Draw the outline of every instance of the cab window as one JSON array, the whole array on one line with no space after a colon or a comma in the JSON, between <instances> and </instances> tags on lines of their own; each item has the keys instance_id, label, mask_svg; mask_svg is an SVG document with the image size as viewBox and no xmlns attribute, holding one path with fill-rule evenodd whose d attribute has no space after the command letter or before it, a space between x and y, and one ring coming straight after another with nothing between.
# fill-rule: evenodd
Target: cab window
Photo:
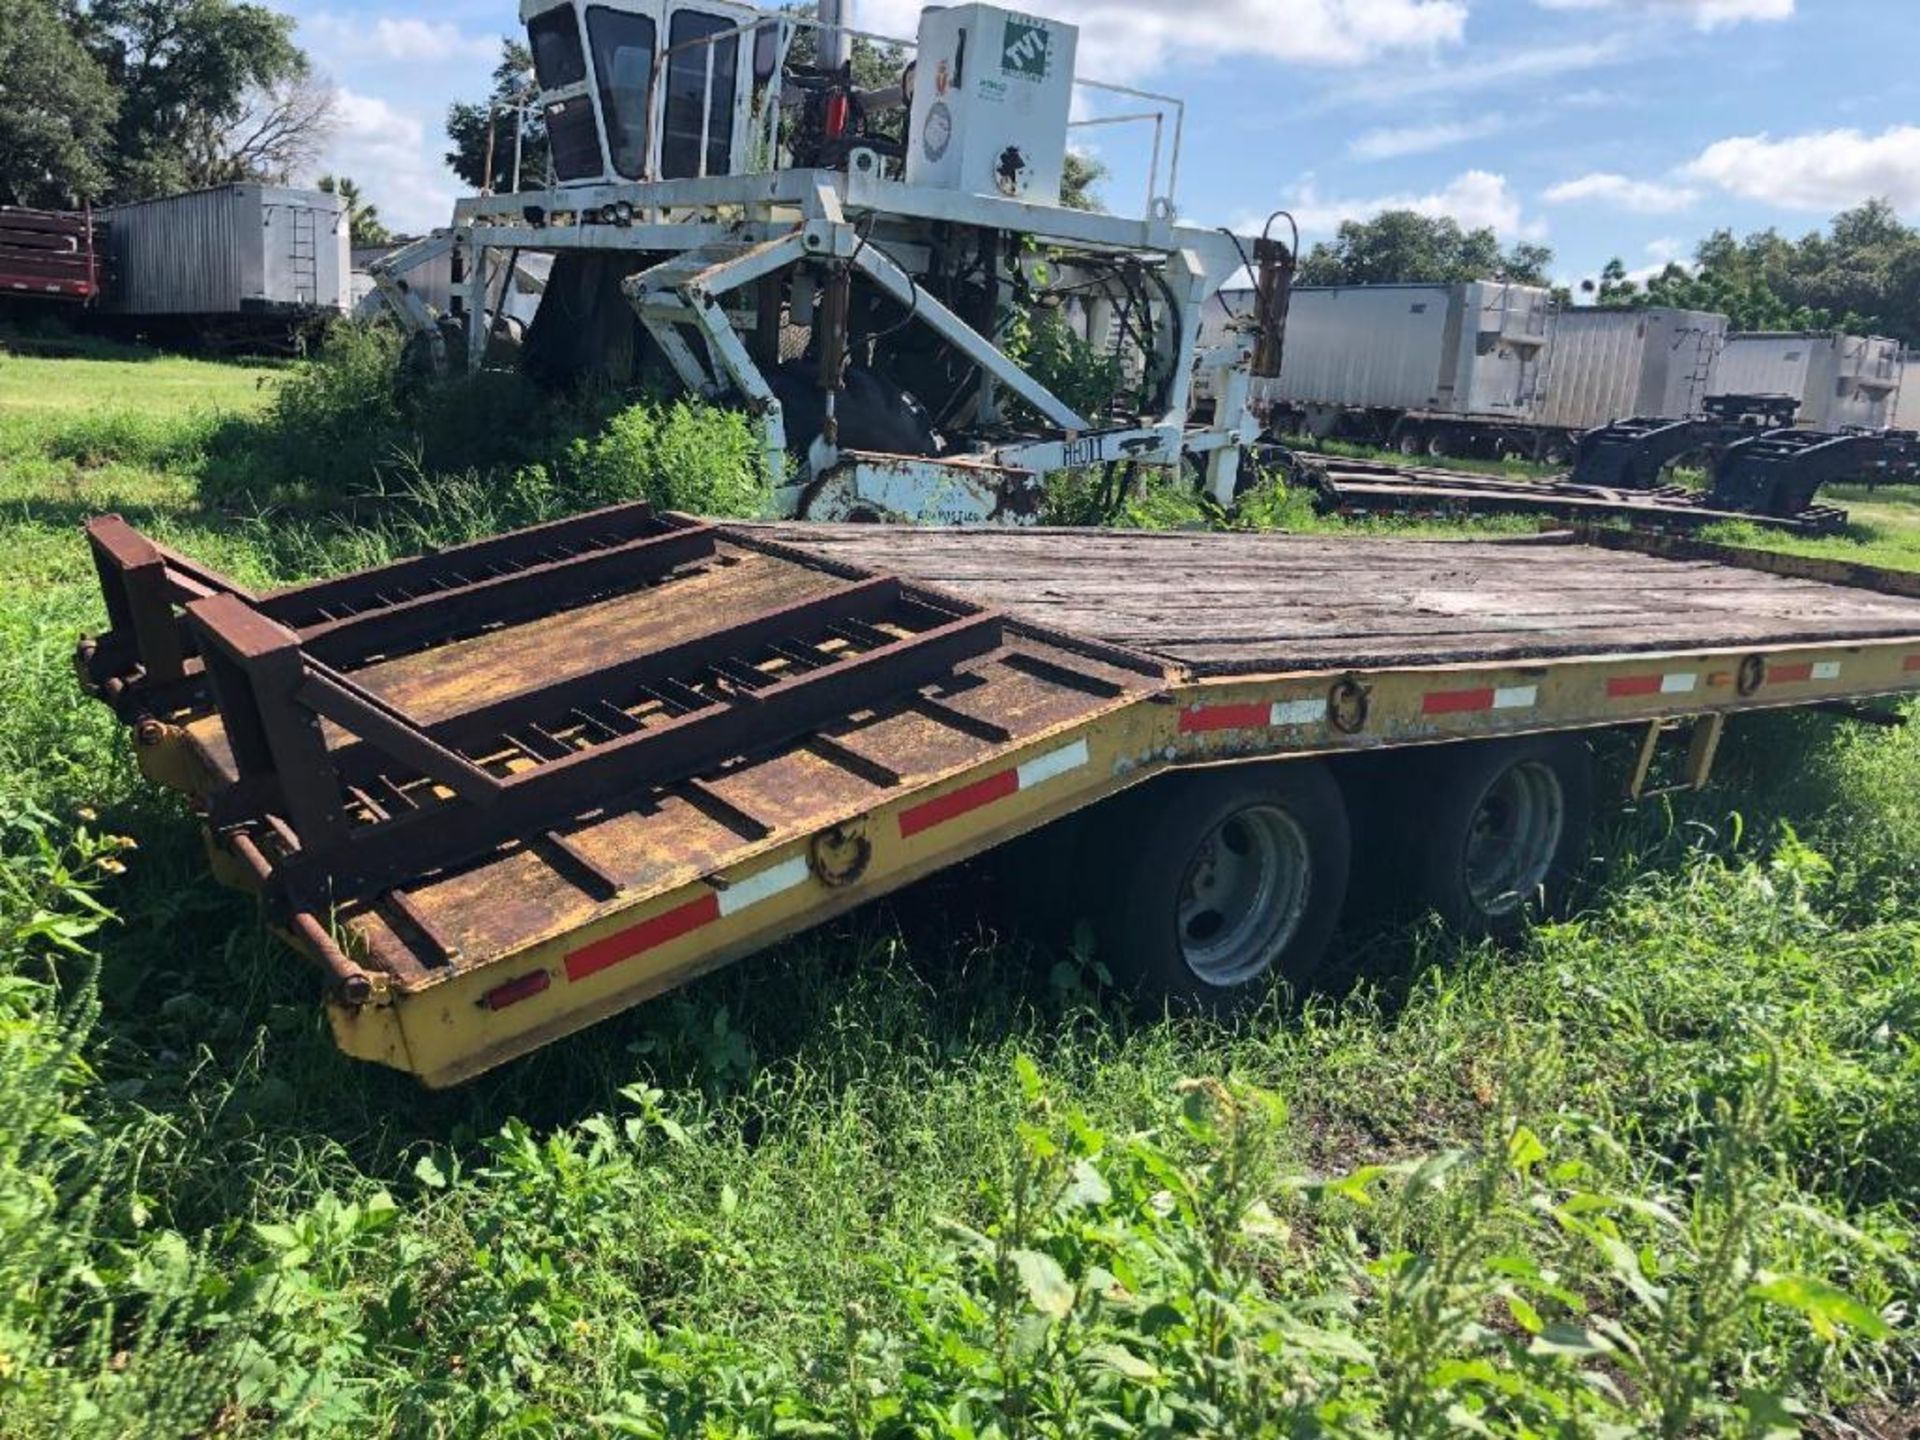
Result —
<instances>
[{"instance_id":1,"label":"cab window","mask_svg":"<svg viewBox=\"0 0 1920 1440\"><path fill-rule=\"evenodd\" d=\"M685 9L675 14L669 27L667 89L660 172L664 178L684 178L700 175L702 116L706 116L707 141L705 174L715 175L728 173L731 146L739 46L738 33L705 45L690 42L737 29L734 19ZM712 90L707 92L708 51L712 51Z\"/></svg>"},{"instance_id":2,"label":"cab window","mask_svg":"<svg viewBox=\"0 0 1920 1440\"><path fill-rule=\"evenodd\" d=\"M647 112L655 54L656 30L652 18L596 5L587 11L587 26L593 55L599 98L614 170L625 179L640 179L644 175L647 139Z\"/></svg>"},{"instance_id":3,"label":"cab window","mask_svg":"<svg viewBox=\"0 0 1920 1440\"><path fill-rule=\"evenodd\" d=\"M528 22L527 29L537 82L542 90L555 90L578 82L585 78L585 64L575 12L571 6L563 6L543 13Z\"/></svg>"}]
</instances>

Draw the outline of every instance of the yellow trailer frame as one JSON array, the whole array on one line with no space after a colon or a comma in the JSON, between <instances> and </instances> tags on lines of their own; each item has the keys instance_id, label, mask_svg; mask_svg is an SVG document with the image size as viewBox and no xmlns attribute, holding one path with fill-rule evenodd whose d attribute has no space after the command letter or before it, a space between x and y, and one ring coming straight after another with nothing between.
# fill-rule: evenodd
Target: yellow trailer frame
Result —
<instances>
[{"instance_id":1,"label":"yellow trailer frame","mask_svg":"<svg viewBox=\"0 0 1920 1440\"><path fill-rule=\"evenodd\" d=\"M1805 583L1898 596L1860 637L1529 658L1205 674L1165 657L1011 621L994 646L958 660L936 684L912 677L897 704L860 702L804 736L753 747L685 782L703 815L733 824L726 841L705 846L664 799L592 812L581 827L510 842L485 863L406 890L351 892L323 911L277 905L274 917L289 943L336 974L361 974L365 985L335 988L327 1010L344 1052L415 1074L430 1087L452 1085L709 971L1169 771L1608 727L1659 731L1704 720L1689 779L1702 784L1725 717L1749 712L1859 702L1920 692L1920 608L1911 579L1678 542L1588 536L1593 544L1741 566ZM301 853L273 810L233 821L229 797L257 783L234 759L234 720L194 686L190 656L171 691L153 689L110 638L83 647L82 674L135 725L141 768L210 809L216 866L224 877L277 896L276 861ZM717 548L648 593L646 624L663 624L676 583L705 605L729 576L863 586L873 577L744 530L720 529ZM567 891L565 900L526 901L537 848L543 865L608 872L612 853L645 858L647 880ZM183 624L202 624L201 648L218 638L218 579L198 571L173 608ZM435 697L383 659L362 669L429 710ZM617 594L563 614L605 627L629 600ZM466 656L459 687L474 691L473 663L503 643L494 632L430 652L491 644ZM928 590L913 602L949 604L937 634L968 601ZM452 803L457 774L413 792ZM496 766L508 779L530 763L516 754ZM831 761L833 784L803 778ZM743 826L743 808L779 818ZM511 922L491 923L492 908L517 910ZM288 620L294 651L305 632ZM348 754L345 735L325 755Z\"/></svg>"}]
</instances>

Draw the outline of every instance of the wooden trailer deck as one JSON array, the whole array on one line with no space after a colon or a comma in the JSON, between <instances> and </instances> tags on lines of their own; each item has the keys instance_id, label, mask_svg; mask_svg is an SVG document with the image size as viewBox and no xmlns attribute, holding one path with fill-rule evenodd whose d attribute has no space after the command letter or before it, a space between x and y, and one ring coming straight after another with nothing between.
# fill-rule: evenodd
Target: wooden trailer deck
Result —
<instances>
[{"instance_id":1,"label":"wooden trailer deck","mask_svg":"<svg viewBox=\"0 0 1920 1440\"><path fill-rule=\"evenodd\" d=\"M1917 633L1920 585L1900 596L1728 563L1729 552L1704 545L1668 545L1668 556L1576 543L1572 534L1491 539L1434 540L1310 535L1052 530L913 530L886 526L789 524L741 527L833 560L939 587L1048 627L1150 653L1200 676L1801 643Z\"/></svg>"},{"instance_id":2,"label":"wooden trailer deck","mask_svg":"<svg viewBox=\"0 0 1920 1440\"><path fill-rule=\"evenodd\" d=\"M274 923L332 979L331 1016L342 1048L446 1085L1170 768L1566 729L1634 726L1920 691L1920 579L1626 536L1457 542L1277 536L711 524L627 506L315 584L256 596L108 518L89 527L113 628L81 649L82 678L135 730L143 769L201 805L225 873L263 894Z\"/></svg>"}]
</instances>

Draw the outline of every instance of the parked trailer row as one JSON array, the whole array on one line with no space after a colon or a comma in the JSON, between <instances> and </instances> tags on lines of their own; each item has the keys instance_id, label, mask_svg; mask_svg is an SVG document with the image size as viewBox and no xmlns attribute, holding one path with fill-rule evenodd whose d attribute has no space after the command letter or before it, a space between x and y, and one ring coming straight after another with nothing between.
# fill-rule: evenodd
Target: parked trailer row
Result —
<instances>
[{"instance_id":1,"label":"parked trailer row","mask_svg":"<svg viewBox=\"0 0 1920 1440\"><path fill-rule=\"evenodd\" d=\"M1821 333L1731 334L1725 315L1678 309L1555 308L1548 291L1535 287L1477 282L1469 284L1300 287L1293 291L1280 375L1255 383L1255 396L1276 430L1379 444L1409 455L1518 455L1567 464L1577 435L1631 417L1678 419L1701 414L1717 396L1784 397L1801 427L1828 433L1893 426L1904 367L1895 341ZM1203 335L1222 339L1251 303L1246 291L1218 296L1203 322Z\"/></svg>"},{"instance_id":2,"label":"parked trailer row","mask_svg":"<svg viewBox=\"0 0 1920 1440\"><path fill-rule=\"evenodd\" d=\"M350 312L352 300L348 215L341 197L316 191L240 183L117 206L84 215L0 210L0 296L46 292L89 303L85 323L91 328L180 339L282 340L308 322Z\"/></svg>"},{"instance_id":3,"label":"parked trailer row","mask_svg":"<svg viewBox=\"0 0 1920 1440\"><path fill-rule=\"evenodd\" d=\"M925 876L1042 830L1021 867L1043 887L1082 896L1106 966L1149 999L1205 1006L1239 999L1277 974L1307 984L1326 962L1353 865L1368 864L1462 926L1485 933L1514 927L1537 895L1557 900L1585 851L1594 795L1586 737L1610 729L1640 736L1634 788L1646 786L1663 735L1687 736L1679 782L1704 784L1725 720L1752 710L1845 706L1920 691L1920 578L1618 532L1504 541L714 524L628 505L288 590L257 595L106 517L88 527L111 627L78 653L83 681L131 727L145 774L195 798L221 875L261 892L272 924L327 975L332 1030L346 1052L448 1086Z\"/></svg>"}]
</instances>

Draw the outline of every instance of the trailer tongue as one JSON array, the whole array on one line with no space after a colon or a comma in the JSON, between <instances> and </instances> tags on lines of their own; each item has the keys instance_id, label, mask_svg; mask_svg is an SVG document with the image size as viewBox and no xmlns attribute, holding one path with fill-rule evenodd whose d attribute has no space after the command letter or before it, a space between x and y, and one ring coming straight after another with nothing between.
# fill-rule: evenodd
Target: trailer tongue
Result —
<instances>
[{"instance_id":1,"label":"trailer tongue","mask_svg":"<svg viewBox=\"0 0 1920 1440\"><path fill-rule=\"evenodd\" d=\"M273 924L328 975L331 1022L344 1050L449 1085L716 966L1166 771L1289 758L1150 791L1167 802L1109 853L1114 913L1167 899L1168 913L1113 936L1116 955L1155 944L1184 961L1202 998L1316 961L1344 884L1348 819L1316 756L1616 726L1697 731L1690 777L1702 781L1721 720L1733 711L1847 701L1920 690L1920 586L1905 578L1711 549L1643 555L1651 541L1345 542L1310 537L709 524L635 504L296 588L256 595L106 517L88 527L112 628L80 649L82 679L134 729L142 770L203 810L220 873L261 893ZM1524 894L1552 858L1516 852L1491 873ZM1511 769L1540 779L1539 740L1533 746ZM1193 825L1191 866L1147 847L1186 844Z\"/></svg>"}]
</instances>

